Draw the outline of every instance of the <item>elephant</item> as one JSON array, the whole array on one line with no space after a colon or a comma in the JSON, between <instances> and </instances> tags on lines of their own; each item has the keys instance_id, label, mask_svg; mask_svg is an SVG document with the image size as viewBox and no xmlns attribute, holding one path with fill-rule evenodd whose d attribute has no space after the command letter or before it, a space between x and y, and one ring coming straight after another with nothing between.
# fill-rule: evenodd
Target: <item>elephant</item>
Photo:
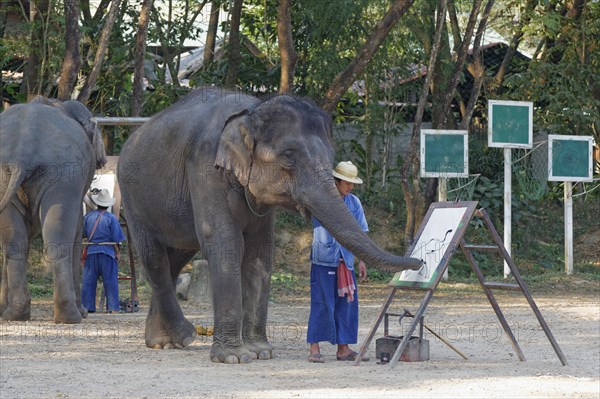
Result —
<instances>
[{"instance_id":1,"label":"elephant","mask_svg":"<svg viewBox=\"0 0 600 399\"><path fill-rule=\"evenodd\" d=\"M5 320L21 321L31 319L31 299L26 280L28 253L32 238L41 233L43 242L43 257L53 274L54 280L54 323L79 323L87 314L81 303L80 293L83 198L93 179L95 171L106 163L106 154L100 131L90 119L92 114L85 105L76 101L61 101L38 96L26 103L13 105L0 114L0 244L3 251L2 270L2 280L0 286L0 316Z\"/></svg>"},{"instance_id":2,"label":"elephant","mask_svg":"<svg viewBox=\"0 0 600 399\"><path fill-rule=\"evenodd\" d=\"M214 332L210 358L216 363L247 363L255 359L272 359L273 347L267 339L266 328L271 274L274 260L274 207L297 209L308 221L313 214L348 249L374 267L396 271L421 267L421 260L393 255L378 248L361 229L344 204L335 186L332 174L334 149L331 138L331 118L310 101L287 95L278 95L263 100L237 92L208 87L198 89L154 116L129 137L122 149L117 175L121 184L123 208L135 247L146 272L152 292L145 328L145 344L151 348L182 348L194 341L195 328L184 316L176 299L175 286L179 272L199 250L209 263L214 315Z\"/></svg>"}]
</instances>

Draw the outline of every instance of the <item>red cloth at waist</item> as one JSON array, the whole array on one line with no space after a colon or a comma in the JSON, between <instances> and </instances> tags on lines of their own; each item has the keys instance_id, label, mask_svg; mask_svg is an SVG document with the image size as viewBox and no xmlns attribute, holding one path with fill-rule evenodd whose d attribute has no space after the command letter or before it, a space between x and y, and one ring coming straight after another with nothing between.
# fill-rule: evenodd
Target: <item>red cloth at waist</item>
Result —
<instances>
[{"instance_id":1,"label":"red cloth at waist","mask_svg":"<svg viewBox=\"0 0 600 399\"><path fill-rule=\"evenodd\" d=\"M338 295L341 297L347 295L347 301L350 302L354 301L354 292L356 289L354 282L352 273L346 266L342 259L337 269L337 279Z\"/></svg>"}]
</instances>

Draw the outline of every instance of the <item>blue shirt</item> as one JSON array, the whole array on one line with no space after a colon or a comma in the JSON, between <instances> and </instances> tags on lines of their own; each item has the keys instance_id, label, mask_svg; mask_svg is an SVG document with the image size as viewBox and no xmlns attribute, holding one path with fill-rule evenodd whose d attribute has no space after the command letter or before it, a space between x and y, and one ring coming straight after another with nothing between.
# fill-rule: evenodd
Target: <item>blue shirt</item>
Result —
<instances>
[{"instance_id":1,"label":"blue shirt","mask_svg":"<svg viewBox=\"0 0 600 399\"><path fill-rule=\"evenodd\" d=\"M112 242L119 243L125 240L124 234L116 217L108 211L95 210L89 212L84 216L83 225L83 236L91 242ZM102 253L106 254L116 259L115 249L113 245L87 245L87 254ZM96 220L100 217L102 211L102 216L92 236L91 241L89 238Z\"/></svg>"},{"instance_id":2,"label":"blue shirt","mask_svg":"<svg viewBox=\"0 0 600 399\"><path fill-rule=\"evenodd\" d=\"M349 270L354 270L354 258L353 254L339 243L315 217L312 218L313 230L313 240L311 250L311 263L319 265L333 267L337 267L340 262L340 258L343 258L346 265ZM342 198L344 202L364 232L368 232L368 227L361 202L356 196L350 193Z\"/></svg>"}]
</instances>

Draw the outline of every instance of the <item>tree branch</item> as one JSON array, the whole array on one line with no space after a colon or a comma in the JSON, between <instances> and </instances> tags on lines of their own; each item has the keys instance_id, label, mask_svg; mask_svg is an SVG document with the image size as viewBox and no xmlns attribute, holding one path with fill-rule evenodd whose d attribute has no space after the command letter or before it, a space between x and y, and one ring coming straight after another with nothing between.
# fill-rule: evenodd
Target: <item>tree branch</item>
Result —
<instances>
[{"instance_id":1,"label":"tree branch","mask_svg":"<svg viewBox=\"0 0 600 399\"><path fill-rule=\"evenodd\" d=\"M150 14L153 6L153 0L144 0L142 4L139 19L139 27L136 36L135 58L134 75L131 116L140 116L142 108L143 92L144 65L146 49L146 43L150 18Z\"/></svg>"},{"instance_id":2,"label":"tree branch","mask_svg":"<svg viewBox=\"0 0 600 399\"><path fill-rule=\"evenodd\" d=\"M338 74L327 91L321 106L326 112L331 113L335 110L340 99L356 79L366 68L368 64L394 26L413 4L415 0L396 0L387 11L382 20L377 23L374 29L363 45L359 50L356 56L346 69Z\"/></svg>"},{"instance_id":3,"label":"tree branch","mask_svg":"<svg viewBox=\"0 0 600 399\"><path fill-rule=\"evenodd\" d=\"M85 84L77 99L84 104L87 104L93 88L99 76L106 52L111 32L117 17L121 1L122 0L113 0L110 10L102 30L92 69L86 80Z\"/></svg>"},{"instance_id":4,"label":"tree branch","mask_svg":"<svg viewBox=\"0 0 600 399\"><path fill-rule=\"evenodd\" d=\"M279 90L280 94L293 91L293 80L298 56L293 45L293 40L291 12L291 0L279 0L278 11L277 30L279 47L281 62L281 70Z\"/></svg>"}]
</instances>

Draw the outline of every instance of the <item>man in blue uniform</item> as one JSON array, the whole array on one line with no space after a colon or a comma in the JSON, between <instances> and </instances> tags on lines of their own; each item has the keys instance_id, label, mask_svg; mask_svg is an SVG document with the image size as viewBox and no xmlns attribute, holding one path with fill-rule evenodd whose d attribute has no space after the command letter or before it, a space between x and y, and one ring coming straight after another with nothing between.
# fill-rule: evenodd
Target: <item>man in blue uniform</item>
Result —
<instances>
[{"instance_id":1,"label":"man in blue uniform","mask_svg":"<svg viewBox=\"0 0 600 399\"><path fill-rule=\"evenodd\" d=\"M311 304L307 335L307 341L310 345L309 361L323 364L324 360L320 352L319 342L328 341L332 344L337 344L337 351L336 356L338 360L355 360L357 355L348 345L357 343L358 329L358 297L356 289L356 278L354 274L354 256L347 249L340 245L330 233L313 216L313 240L311 250ZM358 176L358 169L350 162L339 162L333 173L336 186L345 203L364 231L368 232L368 227L361 202L356 196L350 193L356 183L361 185L362 181ZM366 265L362 260L358 260L358 267L360 282L366 278Z\"/></svg>"},{"instance_id":2,"label":"man in blue uniform","mask_svg":"<svg viewBox=\"0 0 600 399\"><path fill-rule=\"evenodd\" d=\"M84 246L85 256L82 289L82 305L91 313L96 312L96 293L98 277L102 276L104 289L107 299L107 308L109 313L115 313L120 311L118 287L118 262L121 242L126 240L117 218L107 209L115 203L115 199L111 197L108 190L102 189L98 195L92 195L92 201L98 206L98 210L90 211L84 216L83 225L83 236L90 243L103 243L96 245L92 244Z\"/></svg>"}]
</instances>

